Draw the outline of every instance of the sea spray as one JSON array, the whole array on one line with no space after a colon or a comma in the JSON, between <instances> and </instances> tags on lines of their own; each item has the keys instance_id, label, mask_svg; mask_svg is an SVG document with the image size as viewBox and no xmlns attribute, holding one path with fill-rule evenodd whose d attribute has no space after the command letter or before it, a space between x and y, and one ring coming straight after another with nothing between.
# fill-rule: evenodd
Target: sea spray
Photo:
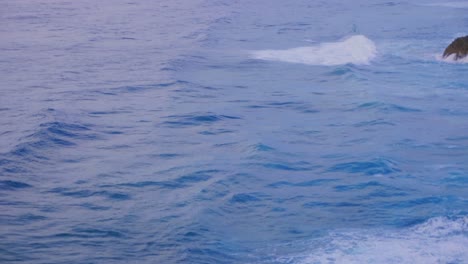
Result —
<instances>
[{"instance_id":1,"label":"sea spray","mask_svg":"<svg viewBox=\"0 0 468 264\"><path fill-rule=\"evenodd\" d=\"M314 46L301 47L283 50L260 50L252 52L252 57L256 59L274 61L280 61L292 63L299 63L311 65L320 65L329 66L349 64L362 65L369 64L371 60L375 58L377 51L376 45L373 41L362 35L355 35L342 40L343 41L322 43Z\"/></svg>"}]
</instances>

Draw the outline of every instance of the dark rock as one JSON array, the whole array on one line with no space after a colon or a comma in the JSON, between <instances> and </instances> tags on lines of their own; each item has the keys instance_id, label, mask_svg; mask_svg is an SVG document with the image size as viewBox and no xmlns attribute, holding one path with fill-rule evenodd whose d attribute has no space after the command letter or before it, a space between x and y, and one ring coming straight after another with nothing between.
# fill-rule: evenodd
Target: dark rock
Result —
<instances>
[{"instance_id":1,"label":"dark rock","mask_svg":"<svg viewBox=\"0 0 468 264\"><path fill-rule=\"evenodd\" d=\"M460 37L455 39L445 50L443 54L444 59L445 58L453 54L455 54L454 60L462 59L468 55L468 36L463 36L465 37Z\"/></svg>"}]
</instances>

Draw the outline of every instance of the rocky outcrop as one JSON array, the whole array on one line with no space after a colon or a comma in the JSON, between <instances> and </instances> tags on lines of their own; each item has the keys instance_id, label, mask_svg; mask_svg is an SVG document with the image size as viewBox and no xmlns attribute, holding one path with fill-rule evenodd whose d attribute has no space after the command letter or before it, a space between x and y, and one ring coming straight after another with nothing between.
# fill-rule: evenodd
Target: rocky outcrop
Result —
<instances>
[{"instance_id":1,"label":"rocky outcrop","mask_svg":"<svg viewBox=\"0 0 468 264\"><path fill-rule=\"evenodd\" d=\"M445 50L442 57L446 58L454 54L455 54L454 59L454 60L458 60L463 58L467 56L468 54L468 36L463 36L465 37L460 37L455 39Z\"/></svg>"}]
</instances>

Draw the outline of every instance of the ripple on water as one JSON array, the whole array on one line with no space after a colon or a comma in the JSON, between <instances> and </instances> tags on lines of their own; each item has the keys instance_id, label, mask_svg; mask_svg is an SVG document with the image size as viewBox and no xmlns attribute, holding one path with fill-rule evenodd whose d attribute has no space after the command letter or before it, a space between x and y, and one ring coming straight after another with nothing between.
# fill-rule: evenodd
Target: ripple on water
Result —
<instances>
[{"instance_id":1,"label":"ripple on water","mask_svg":"<svg viewBox=\"0 0 468 264\"><path fill-rule=\"evenodd\" d=\"M313 180L305 181L295 183L287 181L278 181L267 185L267 187L274 188L294 187L305 187L318 186L327 185L327 184L338 180L336 179L317 179Z\"/></svg>"},{"instance_id":2,"label":"ripple on water","mask_svg":"<svg viewBox=\"0 0 468 264\"><path fill-rule=\"evenodd\" d=\"M98 238L104 238L108 239L117 238L124 238L127 236L123 233L115 230L109 230L90 228L73 228L70 232L64 233L60 233L53 235L56 237L72 237L89 239Z\"/></svg>"},{"instance_id":3,"label":"ripple on water","mask_svg":"<svg viewBox=\"0 0 468 264\"><path fill-rule=\"evenodd\" d=\"M399 201L393 202L383 202L382 205L383 208L390 209L394 208L397 209L411 208L427 206L436 206L436 205L445 203L450 202L455 202L456 198L452 196L426 196L428 197L424 197L412 199L407 199Z\"/></svg>"},{"instance_id":4,"label":"ripple on water","mask_svg":"<svg viewBox=\"0 0 468 264\"><path fill-rule=\"evenodd\" d=\"M61 149L68 149L76 147L80 143L84 141L91 141L100 139L101 137L91 129L91 126L77 123L61 122L60 121L42 123L36 127L36 131L31 133L27 136L21 138L17 145L8 152L0 155L1 171L5 174L17 174L21 173L32 172L34 166L38 166L52 163L52 158L54 154Z\"/></svg>"},{"instance_id":5,"label":"ripple on water","mask_svg":"<svg viewBox=\"0 0 468 264\"><path fill-rule=\"evenodd\" d=\"M0 190L15 190L20 189L31 188L32 186L26 183L17 181L7 180L4 180L0 181Z\"/></svg>"},{"instance_id":6,"label":"ripple on water","mask_svg":"<svg viewBox=\"0 0 468 264\"><path fill-rule=\"evenodd\" d=\"M362 70L355 66L350 64L346 64L348 65L343 65L334 67L332 70L328 71L324 74L325 78L322 77L322 81L325 82L336 81L336 79L343 79L349 81L366 81L367 79Z\"/></svg>"},{"instance_id":7,"label":"ripple on water","mask_svg":"<svg viewBox=\"0 0 468 264\"><path fill-rule=\"evenodd\" d=\"M241 203L243 204L253 202L261 201L260 197L259 199L259 194L253 193L239 193L241 194L237 194L233 195L231 199L230 198L230 203Z\"/></svg>"},{"instance_id":8,"label":"ripple on water","mask_svg":"<svg viewBox=\"0 0 468 264\"><path fill-rule=\"evenodd\" d=\"M14 150L10 153L11 155L27 159L29 156L41 159L48 159L41 154L43 150L48 148L67 147L76 146L76 141L83 140L94 140L98 138L97 134L92 133L89 127L84 125L59 122L51 122L40 124L38 131L24 138L26 142L18 144Z\"/></svg>"},{"instance_id":9,"label":"ripple on water","mask_svg":"<svg viewBox=\"0 0 468 264\"><path fill-rule=\"evenodd\" d=\"M381 125L388 126L395 126L396 124L392 122L387 121L384 119L376 119L374 120L364 121L357 123L352 126L357 127L366 127L383 126Z\"/></svg>"},{"instance_id":10,"label":"ripple on water","mask_svg":"<svg viewBox=\"0 0 468 264\"><path fill-rule=\"evenodd\" d=\"M309 162L303 161L299 161L301 162L268 162L260 163L254 164L256 163L251 163L251 165L259 165L265 168L282 171L310 171L318 168L321 166L313 165Z\"/></svg>"},{"instance_id":11,"label":"ripple on water","mask_svg":"<svg viewBox=\"0 0 468 264\"><path fill-rule=\"evenodd\" d=\"M270 109L287 110L291 110L302 113L316 113L321 112L315 108L309 103L297 101L267 101L265 102L257 102L256 104L248 105L245 107L252 109Z\"/></svg>"},{"instance_id":12,"label":"ripple on water","mask_svg":"<svg viewBox=\"0 0 468 264\"><path fill-rule=\"evenodd\" d=\"M234 120L242 119L241 117L225 115L218 115L210 113L204 114L197 114L193 114L181 115L175 115L165 117L170 120L163 122L163 124L173 128L181 128L191 126L197 126L211 124L223 121Z\"/></svg>"},{"instance_id":13,"label":"ripple on water","mask_svg":"<svg viewBox=\"0 0 468 264\"><path fill-rule=\"evenodd\" d=\"M77 188L71 188L57 187L59 188L54 188L48 191L50 193L55 193L64 196L74 198L80 198L99 197L103 197L112 200L120 201L124 200L128 200L131 199L131 195L126 193L119 192L115 192L104 190L95 190L89 189L77 190Z\"/></svg>"},{"instance_id":14,"label":"ripple on water","mask_svg":"<svg viewBox=\"0 0 468 264\"><path fill-rule=\"evenodd\" d=\"M275 150L276 149L272 147L261 143L256 144L249 147L255 151L266 152L270 152Z\"/></svg>"},{"instance_id":15,"label":"ripple on water","mask_svg":"<svg viewBox=\"0 0 468 264\"><path fill-rule=\"evenodd\" d=\"M414 112L421 112L421 110L414 108L403 106L397 104L387 103L376 101L372 102L363 103L352 109L351 110L351 111L370 110L375 110L381 112L387 113L396 112L405 112L409 113Z\"/></svg>"},{"instance_id":16,"label":"ripple on water","mask_svg":"<svg viewBox=\"0 0 468 264\"><path fill-rule=\"evenodd\" d=\"M91 90L90 93L92 94L105 95L109 95L114 96L121 95L127 93L138 93L145 92L149 90L158 89L162 89L182 86L190 84L190 83L185 81L179 80L176 81L160 83L144 85L132 85L112 88L95 90ZM81 91L80 94L82 93Z\"/></svg>"},{"instance_id":17,"label":"ripple on water","mask_svg":"<svg viewBox=\"0 0 468 264\"><path fill-rule=\"evenodd\" d=\"M193 186L200 182L204 182L208 181L214 177L218 176L224 172L220 170L200 170L195 172L182 175L176 178L171 180L161 181L145 181L131 182L118 184L118 186L136 188L154 187L158 187L162 189L169 189L167 190L185 188ZM111 187L114 185L104 185L103 187Z\"/></svg>"},{"instance_id":18,"label":"ripple on water","mask_svg":"<svg viewBox=\"0 0 468 264\"><path fill-rule=\"evenodd\" d=\"M335 165L328 169L328 172L340 172L353 173L353 174L357 173L367 175L386 175L402 171L397 167L397 163L391 160L387 159L378 158L370 161L358 162L354 162L340 163Z\"/></svg>"}]
</instances>

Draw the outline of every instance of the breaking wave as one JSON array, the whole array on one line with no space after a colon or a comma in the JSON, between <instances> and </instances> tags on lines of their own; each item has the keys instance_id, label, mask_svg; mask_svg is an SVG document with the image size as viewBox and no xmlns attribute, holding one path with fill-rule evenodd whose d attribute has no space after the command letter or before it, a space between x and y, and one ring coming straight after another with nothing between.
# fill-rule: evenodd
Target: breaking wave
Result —
<instances>
[{"instance_id":1,"label":"breaking wave","mask_svg":"<svg viewBox=\"0 0 468 264\"><path fill-rule=\"evenodd\" d=\"M455 55L453 54L449 56L444 58L442 55L438 54L436 56L435 54L436 60L449 63L464 64L468 63L468 56L465 57L457 60L455 60Z\"/></svg>"},{"instance_id":2,"label":"breaking wave","mask_svg":"<svg viewBox=\"0 0 468 264\"><path fill-rule=\"evenodd\" d=\"M322 43L315 46L301 47L283 50L261 50L252 52L252 57L256 59L274 61L280 61L294 63L299 63L311 65L322 65L329 66L349 64L363 65L369 64L372 59L374 59L377 53L377 49L373 41L362 35L354 35L341 41L335 42Z\"/></svg>"}]
</instances>

